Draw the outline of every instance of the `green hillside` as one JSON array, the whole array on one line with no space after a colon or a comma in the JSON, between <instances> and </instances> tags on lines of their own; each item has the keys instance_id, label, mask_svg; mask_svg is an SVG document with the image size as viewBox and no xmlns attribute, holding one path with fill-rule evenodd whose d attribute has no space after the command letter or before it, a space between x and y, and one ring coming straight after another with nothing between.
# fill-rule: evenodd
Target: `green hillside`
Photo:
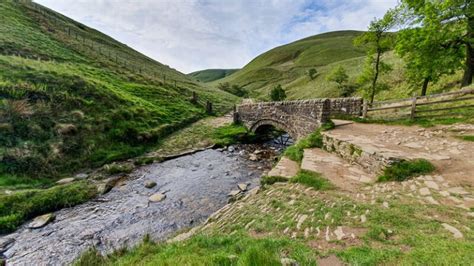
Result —
<instances>
[{"instance_id":1,"label":"green hillside","mask_svg":"<svg viewBox=\"0 0 474 266\"><path fill-rule=\"evenodd\" d=\"M228 76L234 73L240 69L205 69L207 70L196 71L188 74L188 76L192 77L198 81L203 82L211 82Z\"/></svg>"},{"instance_id":2,"label":"green hillside","mask_svg":"<svg viewBox=\"0 0 474 266\"><path fill-rule=\"evenodd\" d=\"M228 82L232 85L242 86L251 92L251 97L259 99L268 99L269 91L275 86L279 84L284 88L289 99L298 99L324 97L340 97L340 92L335 83L326 81L327 74L334 68L341 65L345 68L349 77L349 84L356 87L356 79L363 69L365 57L365 51L361 48L354 47L353 42L354 38L363 33L359 31L338 31L320 34L293 42L270 50L256 57L243 68L230 76L210 83L214 88L220 83ZM388 83L390 87L389 91L379 93L375 99L399 98L411 95L411 90L417 88L409 88L405 81L402 60L392 53L388 53L382 58L392 65L393 71L385 77L381 77L381 81ZM439 83L431 87L429 92L438 92L451 89L460 78L459 74L452 76L444 77ZM312 80L308 74L308 70L313 68L317 70L317 74ZM359 90L354 94L363 95L363 91Z\"/></svg>"},{"instance_id":3,"label":"green hillside","mask_svg":"<svg viewBox=\"0 0 474 266\"><path fill-rule=\"evenodd\" d=\"M218 112L225 112L238 98L222 91L206 88L184 74L151 59L115 40L99 32L48 9L30 2L2 1L0 5L0 81L0 185L25 177L55 177L74 172L87 167L95 167L111 161L137 155L157 145L164 136L206 115L203 105L189 102L193 90L197 92L201 100L211 100Z\"/></svg>"}]
</instances>

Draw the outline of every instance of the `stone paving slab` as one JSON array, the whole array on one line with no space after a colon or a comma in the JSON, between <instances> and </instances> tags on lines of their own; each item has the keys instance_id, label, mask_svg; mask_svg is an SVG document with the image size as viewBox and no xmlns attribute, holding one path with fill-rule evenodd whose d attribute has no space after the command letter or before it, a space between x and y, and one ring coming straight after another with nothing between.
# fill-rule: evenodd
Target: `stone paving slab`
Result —
<instances>
[{"instance_id":1,"label":"stone paving slab","mask_svg":"<svg viewBox=\"0 0 474 266\"><path fill-rule=\"evenodd\" d=\"M360 183L369 183L375 181L375 176L366 172L363 168L357 165L349 163L336 155L317 148L305 149L301 169L320 173L338 187L349 189Z\"/></svg>"},{"instance_id":2,"label":"stone paving slab","mask_svg":"<svg viewBox=\"0 0 474 266\"><path fill-rule=\"evenodd\" d=\"M453 185L457 184L463 186L474 186L474 160L470 160L474 154L474 143L454 137L457 133L446 127L422 128L415 126L395 126L375 124L347 123L339 120L336 128L329 131L323 132L325 148L331 152L337 154L350 162L358 163L369 172L380 173L388 162L403 159L414 159L421 158L426 159L433 163L437 169L437 174L441 175Z\"/></svg>"},{"instance_id":3,"label":"stone paving slab","mask_svg":"<svg viewBox=\"0 0 474 266\"><path fill-rule=\"evenodd\" d=\"M279 176L283 177L290 178L296 175L297 174L299 170L299 166L297 162L291 160L287 157L283 156L277 164L268 174L268 176Z\"/></svg>"}]
</instances>

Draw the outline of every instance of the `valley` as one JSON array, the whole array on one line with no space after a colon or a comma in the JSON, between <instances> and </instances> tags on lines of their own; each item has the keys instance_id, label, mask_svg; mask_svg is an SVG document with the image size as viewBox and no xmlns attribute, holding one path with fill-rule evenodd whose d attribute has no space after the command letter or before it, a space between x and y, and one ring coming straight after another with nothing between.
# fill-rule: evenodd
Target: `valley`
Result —
<instances>
[{"instance_id":1,"label":"valley","mask_svg":"<svg viewBox=\"0 0 474 266\"><path fill-rule=\"evenodd\" d=\"M469 84L469 50L456 47L458 42L440 45L432 33L446 31L436 38L443 39L472 30L468 13L459 15L455 23L439 22L435 16L447 11L444 3L424 3L414 8L411 2L403 0L380 19L374 19L366 30L340 30L316 34L269 49L240 67L224 68L230 62L203 59L205 47L197 48L203 40L212 39L218 44L235 48L243 40L233 36L210 34L214 30L223 30L225 24L198 27L199 18L188 16L190 25L171 25L153 42L167 60L180 53L213 63L187 74L156 60L101 32L36 2L27 0L0 1L0 175L0 265L285 265L469 265L474 259L474 115L474 85ZM175 51L182 43L162 40L168 31L183 31L197 38L191 50ZM269 37L256 28L240 28L247 35ZM474 6L466 2L466 6L447 8L449 16ZM418 23L407 25L397 15L418 19ZM149 26L154 22L152 18L131 16ZM162 23L174 16L163 16L168 10L153 18ZM310 23L294 17L290 23ZM239 22L242 15L235 13L231 18ZM113 21L131 19L117 16Z\"/></svg>"}]
</instances>

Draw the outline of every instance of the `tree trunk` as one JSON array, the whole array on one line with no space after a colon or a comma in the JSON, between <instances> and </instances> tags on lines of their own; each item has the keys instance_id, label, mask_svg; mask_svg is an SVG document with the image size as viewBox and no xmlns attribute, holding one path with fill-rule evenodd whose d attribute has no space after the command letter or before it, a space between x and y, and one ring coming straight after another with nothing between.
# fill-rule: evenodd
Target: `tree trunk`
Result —
<instances>
[{"instance_id":1,"label":"tree trunk","mask_svg":"<svg viewBox=\"0 0 474 266\"><path fill-rule=\"evenodd\" d=\"M474 45L473 41L474 37L474 17L469 17L468 19L467 32L466 53L466 57L464 74L462 82L462 86L467 86L471 84L472 82L474 71Z\"/></svg>"},{"instance_id":2,"label":"tree trunk","mask_svg":"<svg viewBox=\"0 0 474 266\"><path fill-rule=\"evenodd\" d=\"M378 49L377 54L375 66L375 73L374 78L372 82L372 88L370 102L372 104L374 100L376 88L376 83L378 78L379 72L379 68L381 52Z\"/></svg>"},{"instance_id":3,"label":"tree trunk","mask_svg":"<svg viewBox=\"0 0 474 266\"><path fill-rule=\"evenodd\" d=\"M426 96L426 94L428 86L430 80L429 78L425 78L423 82L422 90L421 92L421 96Z\"/></svg>"}]
</instances>

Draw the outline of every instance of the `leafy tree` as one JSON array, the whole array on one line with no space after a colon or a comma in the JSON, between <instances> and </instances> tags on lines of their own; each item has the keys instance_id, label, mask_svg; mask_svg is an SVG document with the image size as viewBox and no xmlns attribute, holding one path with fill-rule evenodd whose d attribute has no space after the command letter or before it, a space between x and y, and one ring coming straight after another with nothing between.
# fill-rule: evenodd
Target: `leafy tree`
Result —
<instances>
[{"instance_id":1,"label":"leafy tree","mask_svg":"<svg viewBox=\"0 0 474 266\"><path fill-rule=\"evenodd\" d=\"M347 84L349 78L344 67L340 66L337 67L332 69L331 71L326 78L327 81L329 81L337 83L340 91L341 96L346 97L350 96L354 91L354 87Z\"/></svg>"},{"instance_id":2,"label":"leafy tree","mask_svg":"<svg viewBox=\"0 0 474 266\"><path fill-rule=\"evenodd\" d=\"M382 55L393 48L393 34L387 31L394 27L395 21L394 17L395 11L391 10L385 14L383 18L379 19L375 19L370 23L368 31L358 37L354 41L355 46L364 46L367 50L367 60L362 74L359 78L359 83L365 83L370 82L370 91L369 89L370 104L374 101L375 94L378 88L380 89L382 86L377 87L377 82L380 75L391 70L390 66L382 61Z\"/></svg>"},{"instance_id":3,"label":"leafy tree","mask_svg":"<svg viewBox=\"0 0 474 266\"><path fill-rule=\"evenodd\" d=\"M286 93L285 91L280 84L279 84L272 89L270 93L270 97L272 101L281 101L287 98Z\"/></svg>"},{"instance_id":4,"label":"leafy tree","mask_svg":"<svg viewBox=\"0 0 474 266\"><path fill-rule=\"evenodd\" d=\"M459 54L457 49L464 49L464 73L462 81L462 87L471 84L474 71L474 2L471 0L448 0L440 1L418 0L401 0L401 4L398 8L399 12L402 16L404 24L410 27L417 28L421 28L422 38L420 36L421 42L430 43L434 50L435 43L439 45L444 49L445 56L436 64L442 64L450 70L456 68L457 62L451 58L446 57L454 57ZM418 49L426 52L425 46Z\"/></svg>"},{"instance_id":5,"label":"leafy tree","mask_svg":"<svg viewBox=\"0 0 474 266\"><path fill-rule=\"evenodd\" d=\"M329 81L336 82L340 88L344 83L346 83L348 80L348 76L344 67L340 66L333 68L326 78Z\"/></svg>"},{"instance_id":6,"label":"leafy tree","mask_svg":"<svg viewBox=\"0 0 474 266\"><path fill-rule=\"evenodd\" d=\"M314 78L315 78L318 72L317 71L315 68L310 68L312 69L309 69L307 73L308 73L308 75L312 81Z\"/></svg>"},{"instance_id":7,"label":"leafy tree","mask_svg":"<svg viewBox=\"0 0 474 266\"><path fill-rule=\"evenodd\" d=\"M423 28L411 28L400 31L397 37L396 52L405 60L406 75L408 79L413 85L418 86L422 83L421 95L425 97L429 82L436 83L443 74L453 74L456 69L460 67L461 63L459 59L462 55L462 51L459 49L447 47L446 48L441 45L437 36L430 33L430 31Z\"/></svg>"}]
</instances>

